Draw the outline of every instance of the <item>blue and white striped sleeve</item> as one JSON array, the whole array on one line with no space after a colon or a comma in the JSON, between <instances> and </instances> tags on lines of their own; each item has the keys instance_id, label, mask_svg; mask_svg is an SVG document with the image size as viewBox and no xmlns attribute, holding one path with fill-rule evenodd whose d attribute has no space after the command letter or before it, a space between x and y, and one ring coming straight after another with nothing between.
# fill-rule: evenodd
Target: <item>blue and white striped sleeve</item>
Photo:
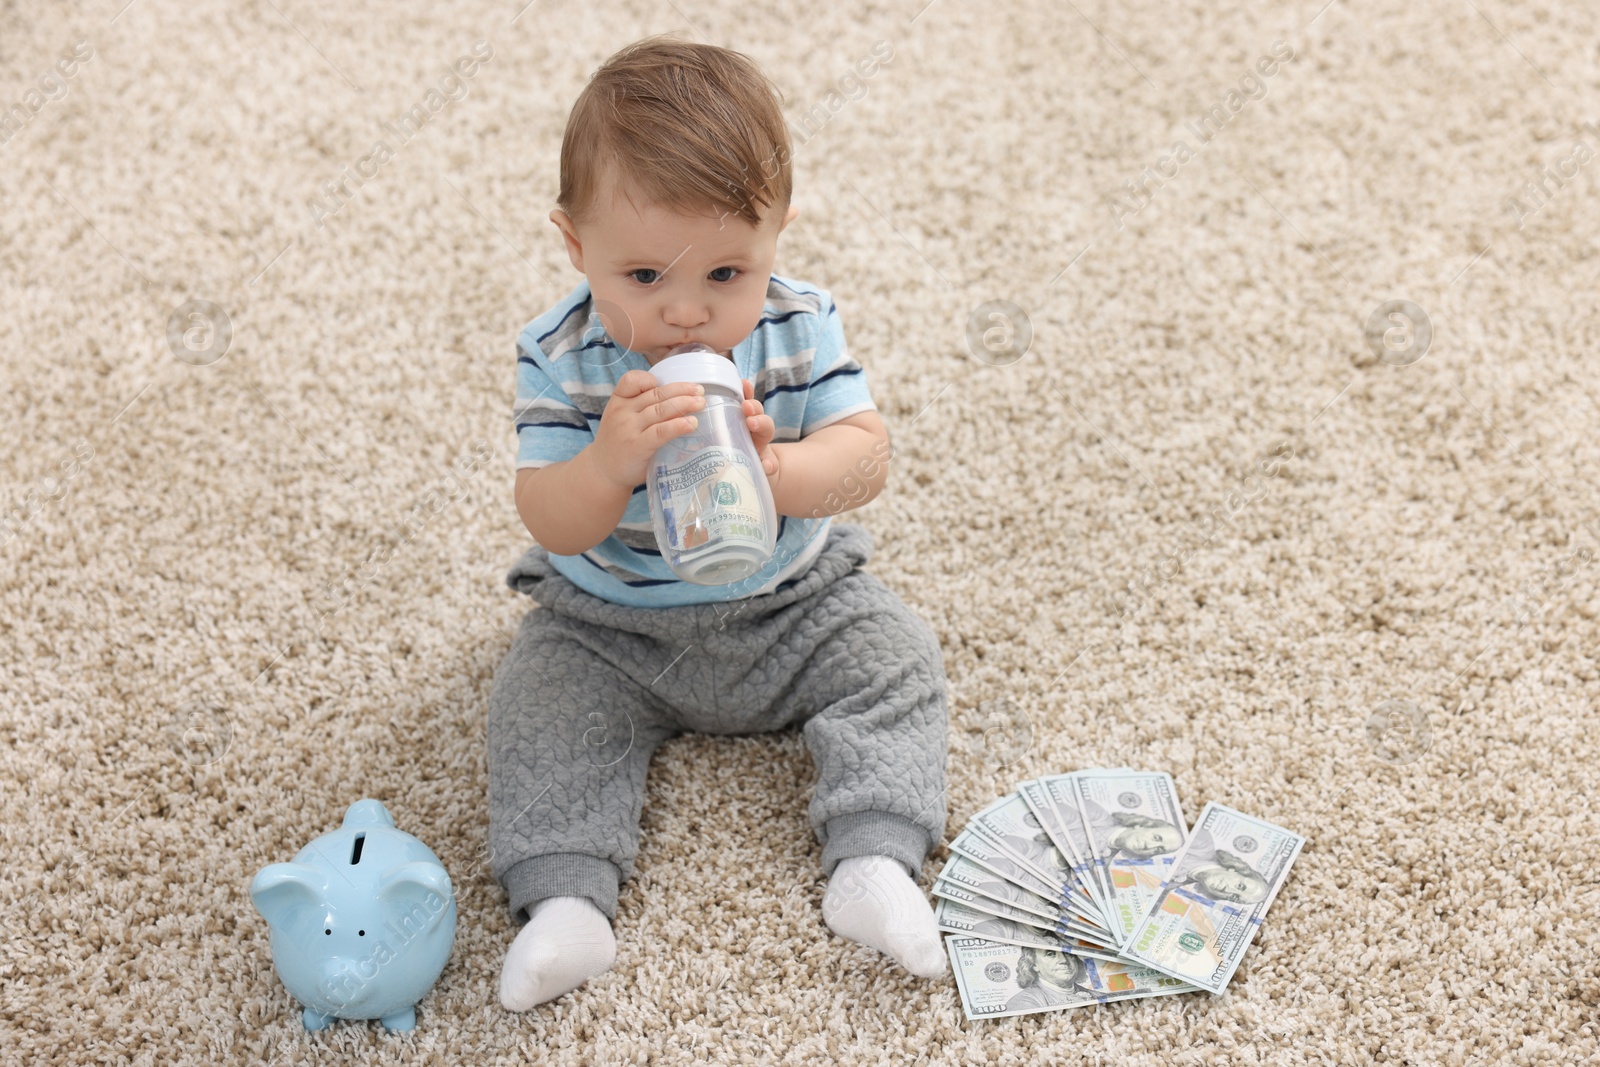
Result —
<instances>
[{"instance_id":1,"label":"blue and white striped sleeve","mask_svg":"<svg viewBox=\"0 0 1600 1067\"><path fill-rule=\"evenodd\" d=\"M860 412L877 410L867 385L863 368L849 353L837 307L828 291L820 294L826 309L819 317L810 381L807 391L801 430L802 438L826 426Z\"/></svg>"},{"instance_id":2,"label":"blue and white striped sleeve","mask_svg":"<svg viewBox=\"0 0 1600 1067\"><path fill-rule=\"evenodd\" d=\"M573 458L593 439L586 416L569 401L569 397L520 340L517 347L516 396L513 415L518 441L515 469L536 468Z\"/></svg>"}]
</instances>

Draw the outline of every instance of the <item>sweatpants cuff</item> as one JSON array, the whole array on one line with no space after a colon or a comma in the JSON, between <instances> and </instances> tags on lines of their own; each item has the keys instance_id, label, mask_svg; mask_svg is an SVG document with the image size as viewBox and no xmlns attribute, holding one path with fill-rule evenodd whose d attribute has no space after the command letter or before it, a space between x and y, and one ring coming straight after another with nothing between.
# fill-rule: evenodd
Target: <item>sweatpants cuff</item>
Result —
<instances>
[{"instance_id":1,"label":"sweatpants cuff","mask_svg":"<svg viewBox=\"0 0 1600 1067\"><path fill-rule=\"evenodd\" d=\"M554 896L576 896L589 898L611 921L615 920L621 871L611 861L583 853L541 853L520 861L506 872L503 883L508 892L510 911L514 922L525 925L533 906L543 899Z\"/></svg>"},{"instance_id":2,"label":"sweatpants cuff","mask_svg":"<svg viewBox=\"0 0 1600 1067\"><path fill-rule=\"evenodd\" d=\"M835 866L843 859L871 855L888 856L902 863L915 883L930 849L927 829L902 816L887 812L870 810L837 816L826 823L827 839L823 849L821 864L825 874L831 877Z\"/></svg>"}]
</instances>

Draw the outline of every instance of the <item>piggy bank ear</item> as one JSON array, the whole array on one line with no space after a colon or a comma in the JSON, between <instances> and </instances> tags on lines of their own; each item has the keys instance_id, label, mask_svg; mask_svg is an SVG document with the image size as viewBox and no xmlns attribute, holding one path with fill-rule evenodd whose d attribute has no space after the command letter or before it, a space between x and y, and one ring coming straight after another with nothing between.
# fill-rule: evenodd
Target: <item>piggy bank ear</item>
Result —
<instances>
[{"instance_id":1,"label":"piggy bank ear","mask_svg":"<svg viewBox=\"0 0 1600 1067\"><path fill-rule=\"evenodd\" d=\"M326 874L316 868L302 863L275 863L263 868L253 879L250 886L250 895L257 909L272 927L286 925L288 920L299 908L321 905L326 896Z\"/></svg>"},{"instance_id":2,"label":"piggy bank ear","mask_svg":"<svg viewBox=\"0 0 1600 1067\"><path fill-rule=\"evenodd\" d=\"M415 861L399 865L385 872L379 890L379 898L387 904L397 904L405 911L419 905L432 916L444 911L444 904L451 899L452 891L447 873L440 864L424 861Z\"/></svg>"}]
</instances>

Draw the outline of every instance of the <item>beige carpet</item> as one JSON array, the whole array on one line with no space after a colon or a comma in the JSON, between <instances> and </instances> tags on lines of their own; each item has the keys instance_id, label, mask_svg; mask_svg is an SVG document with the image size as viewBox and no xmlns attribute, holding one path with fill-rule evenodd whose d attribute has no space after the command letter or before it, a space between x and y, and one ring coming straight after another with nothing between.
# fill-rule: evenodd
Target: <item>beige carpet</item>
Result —
<instances>
[{"instance_id":1,"label":"beige carpet","mask_svg":"<svg viewBox=\"0 0 1600 1067\"><path fill-rule=\"evenodd\" d=\"M406 1063L1580 1064L1599 1052L1597 767L1600 319L1600 61L1588 4L1319 2L1243 7L1122 0L792 6L727 2L318 4L303 0L89 0L0 5L0 105L23 109L0 149L0 642L4 741L0 1062L21 1064ZM877 538L872 570L928 618L942 637L951 685L950 830L1026 776L1119 762L1172 771L1191 819L1211 799L1278 821L1312 839L1228 992L969 1024L950 981L919 981L823 927L819 850L804 816L813 768L798 734L669 742L652 766L638 876L622 890L614 971L527 1015L500 1008L495 977L514 930L486 859L485 709L493 670L528 604L501 583L527 538L511 503L514 334L577 281L549 222L565 112L592 68L629 39L670 29L746 51L771 71L797 126L797 219L780 244L779 271L831 286L898 451L888 492L854 516ZM308 1037L268 958L268 932L245 892L255 870L292 854L367 794L440 853L458 889L458 942L410 1037L359 1022ZM323 193L481 39L494 54L341 205ZM965 339L973 309L1010 300L1030 317L1031 345L1019 361ZM168 345L168 319L189 299L224 308L232 338L185 319ZM1397 320L1368 319L1392 299L1421 306L1432 341ZM882 40L893 59L862 81L848 75Z\"/></svg>"}]
</instances>

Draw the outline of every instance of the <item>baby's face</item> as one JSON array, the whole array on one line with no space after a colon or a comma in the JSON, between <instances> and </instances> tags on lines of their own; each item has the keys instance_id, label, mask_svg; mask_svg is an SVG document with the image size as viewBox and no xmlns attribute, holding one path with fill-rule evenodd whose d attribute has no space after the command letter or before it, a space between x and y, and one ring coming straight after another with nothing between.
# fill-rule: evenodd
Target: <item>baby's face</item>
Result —
<instances>
[{"instance_id":1,"label":"baby's face","mask_svg":"<svg viewBox=\"0 0 1600 1067\"><path fill-rule=\"evenodd\" d=\"M579 233L571 218L558 208L550 217L563 232L572 264L588 278L596 312L611 340L643 355L652 366L677 344L701 342L726 355L750 334L761 317L779 233L798 212L792 204L782 217L770 209L756 228L734 213L683 215L649 204L637 204L613 192L609 181L598 202L612 206L595 212Z\"/></svg>"}]
</instances>

